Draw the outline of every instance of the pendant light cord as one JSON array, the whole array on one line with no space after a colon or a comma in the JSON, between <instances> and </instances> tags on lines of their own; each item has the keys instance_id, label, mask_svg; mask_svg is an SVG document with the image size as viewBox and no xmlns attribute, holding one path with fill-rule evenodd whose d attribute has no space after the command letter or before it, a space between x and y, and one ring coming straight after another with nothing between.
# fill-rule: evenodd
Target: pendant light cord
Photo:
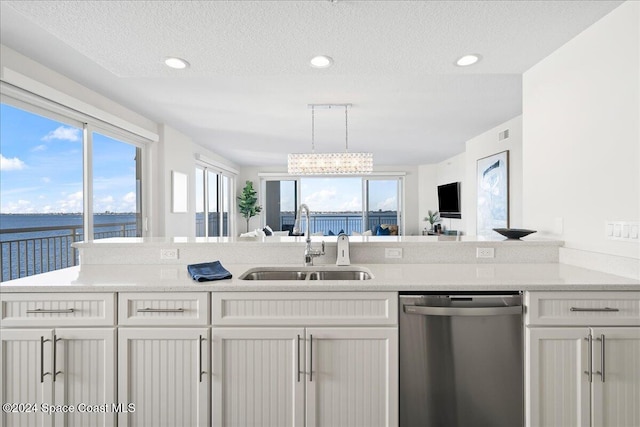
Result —
<instances>
[{"instance_id":1,"label":"pendant light cord","mask_svg":"<svg viewBox=\"0 0 640 427\"><path fill-rule=\"evenodd\" d=\"M315 153L315 128L314 130L315 124L315 108L312 104L312 127L311 125L312 133L312 153Z\"/></svg>"},{"instance_id":2,"label":"pendant light cord","mask_svg":"<svg viewBox=\"0 0 640 427\"><path fill-rule=\"evenodd\" d=\"M348 152L348 107L349 106L345 105L345 152Z\"/></svg>"}]
</instances>

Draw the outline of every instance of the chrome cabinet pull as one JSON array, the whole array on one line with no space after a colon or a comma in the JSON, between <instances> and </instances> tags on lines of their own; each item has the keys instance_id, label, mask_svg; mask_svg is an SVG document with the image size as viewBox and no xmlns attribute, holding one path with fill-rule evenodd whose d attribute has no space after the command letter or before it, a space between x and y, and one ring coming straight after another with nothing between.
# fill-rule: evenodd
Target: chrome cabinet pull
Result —
<instances>
[{"instance_id":1,"label":"chrome cabinet pull","mask_svg":"<svg viewBox=\"0 0 640 427\"><path fill-rule=\"evenodd\" d=\"M588 308L574 307L570 307L570 311L575 312L618 312L621 310L617 308L603 307L605 308Z\"/></svg>"},{"instance_id":2,"label":"chrome cabinet pull","mask_svg":"<svg viewBox=\"0 0 640 427\"><path fill-rule=\"evenodd\" d=\"M300 336L298 333L297 338L297 382L300 382L300 376L301 372L300 367L301 362L300 359Z\"/></svg>"},{"instance_id":3,"label":"chrome cabinet pull","mask_svg":"<svg viewBox=\"0 0 640 427\"><path fill-rule=\"evenodd\" d=\"M310 382L314 381L313 380L313 336L311 333L310 338L310 368L309 372L310 376Z\"/></svg>"},{"instance_id":4,"label":"chrome cabinet pull","mask_svg":"<svg viewBox=\"0 0 640 427\"><path fill-rule=\"evenodd\" d=\"M63 371L58 371L56 370L57 362L57 342L62 340L61 338L57 338L55 334L52 342L53 348L53 373L52 377L54 382L56 381L56 376L63 373Z\"/></svg>"},{"instance_id":5,"label":"chrome cabinet pull","mask_svg":"<svg viewBox=\"0 0 640 427\"><path fill-rule=\"evenodd\" d=\"M587 338L583 338L588 341L588 370L583 372L588 375L589 381L591 384L592 382L593 375L592 366L592 343L593 339L591 334L589 334Z\"/></svg>"},{"instance_id":6,"label":"chrome cabinet pull","mask_svg":"<svg viewBox=\"0 0 640 427\"><path fill-rule=\"evenodd\" d=\"M185 311L186 310L182 308L170 309L150 308L143 308L141 309L137 309L138 314L139 313L181 313Z\"/></svg>"},{"instance_id":7,"label":"chrome cabinet pull","mask_svg":"<svg viewBox=\"0 0 640 427\"><path fill-rule=\"evenodd\" d=\"M40 365L40 382L43 383L44 381L44 377L47 375L51 375L51 372L44 372L44 343L47 342L52 341L49 339L45 339L44 336L41 336L40 343L40 358L41 356Z\"/></svg>"},{"instance_id":8,"label":"chrome cabinet pull","mask_svg":"<svg viewBox=\"0 0 640 427\"><path fill-rule=\"evenodd\" d=\"M26 313L29 314L67 314L74 313L75 309L74 308L64 309L45 309L39 308L37 309L32 309L26 310Z\"/></svg>"},{"instance_id":9,"label":"chrome cabinet pull","mask_svg":"<svg viewBox=\"0 0 640 427\"><path fill-rule=\"evenodd\" d=\"M600 341L601 343L601 358L600 371L596 371L596 375L597 374L601 376L601 381L605 383L605 335L601 334L600 338L596 338L596 341Z\"/></svg>"},{"instance_id":10,"label":"chrome cabinet pull","mask_svg":"<svg viewBox=\"0 0 640 427\"><path fill-rule=\"evenodd\" d=\"M204 371L202 366L203 362L202 357L202 342L207 340L201 336L200 334L199 339L198 362L199 378L199 382L202 382L202 374L206 374L207 372L208 371Z\"/></svg>"}]
</instances>

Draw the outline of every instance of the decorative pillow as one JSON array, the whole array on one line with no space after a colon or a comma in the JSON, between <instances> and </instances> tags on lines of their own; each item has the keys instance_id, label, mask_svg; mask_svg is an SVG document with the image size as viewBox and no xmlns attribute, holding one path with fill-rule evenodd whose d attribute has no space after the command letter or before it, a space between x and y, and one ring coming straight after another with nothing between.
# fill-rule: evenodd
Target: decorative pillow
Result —
<instances>
[{"instance_id":1,"label":"decorative pillow","mask_svg":"<svg viewBox=\"0 0 640 427\"><path fill-rule=\"evenodd\" d=\"M373 232L372 234L372 230L367 230L361 235L366 236L372 236Z\"/></svg>"},{"instance_id":2,"label":"decorative pillow","mask_svg":"<svg viewBox=\"0 0 640 427\"><path fill-rule=\"evenodd\" d=\"M378 230L376 235L379 236L386 236L391 235L390 229L387 226L386 228L380 227Z\"/></svg>"},{"instance_id":3,"label":"decorative pillow","mask_svg":"<svg viewBox=\"0 0 640 427\"><path fill-rule=\"evenodd\" d=\"M267 224L265 228L269 230L268 231L272 233L272 235L274 230L268 225ZM268 232L267 235L269 235ZM266 234L266 229L265 232Z\"/></svg>"},{"instance_id":4,"label":"decorative pillow","mask_svg":"<svg viewBox=\"0 0 640 427\"><path fill-rule=\"evenodd\" d=\"M372 235L379 235L379 230L381 229L380 225L376 225L373 230L372 233Z\"/></svg>"},{"instance_id":5,"label":"decorative pillow","mask_svg":"<svg viewBox=\"0 0 640 427\"><path fill-rule=\"evenodd\" d=\"M337 234L339 235L340 234L344 234L344 229L341 229Z\"/></svg>"},{"instance_id":6,"label":"decorative pillow","mask_svg":"<svg viewBox=\"0 0 640 427\"><path fill-rule=\"evenodd\" d=\"M266 235L266 234L263 229L257 229L255 230L257 237L265 237Z\"/></svg>"},{"instance_id":7,"label":"decorative pillow","mask_svg":"<svg viewBox=\"0 0 640 427\"><path fill-rule=\"evenodd\" d=\"M252 231L250 232L242 233L241 232L240 237L245 238L251 237L252 238L257 237L257 235L256 231Z\"/></svg>"},{"instance_id":8,"label":"decorative pillow","mask_svg":"<svg viewBox=\"0 0 640 427\"><path fill-rule=\"evenodd\" d=\"M267 226L262 230L266 236L271 236L273 234L272 229L268 226Z\"/></svg>"},{"instance_id":9,"label":"decorative pillow","mask_svg":"<svg viewBox=\"0 0 640 427\"><path fill-rule=\"evenodd\" d=\"M327 235L329 236L333 236L335 235L333 231L331 230L330 229Z\"/></svg>"},{"instance_id":10,"label":"decorative pillow","mask_svg":"<svg viewBox=\"0 0 640 427\"><path fill-rule=\"evenodd\" d=\"M362 236L362 233L360 233L356 231L352 231L352 234L350 235L355 236Z\"/></svg>"}]
</instances>

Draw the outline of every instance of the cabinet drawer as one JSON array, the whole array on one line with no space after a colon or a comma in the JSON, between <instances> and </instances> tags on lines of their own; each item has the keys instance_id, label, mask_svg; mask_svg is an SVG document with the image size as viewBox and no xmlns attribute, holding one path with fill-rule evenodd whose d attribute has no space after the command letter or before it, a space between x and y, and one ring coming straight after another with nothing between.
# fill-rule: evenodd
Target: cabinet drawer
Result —
<instances>
[{"instance_id":1,"label":"cabinet drawer","mask_svg":"<svg viewBox=\"0 0 640 427\"><path fill-rule=\"evenodd\" d=\"M525 296L526 312L525 322L529 325L573 325L596 326L625 326L640 325L640 292L527 292Z\"/></svg>"},{"instance_id":2,"label":"cabinet drawer","mask_svg":"<svg viewBox=\"0 0 640 427\"><path fill-rule=\"evenodd\" d=\"M115 324L115 293L85 293L81 294L73 293L1 293L0 298L0 319L3 327L28 326L99 326Z\"/></svg>"},{"instance_id":3,"label":"cabinet drawer","mask_svg":"<svg viewBox=\"0 0 640 427\"><path fill-rule=\"evenodd\" d=\"M188 292L174 293L170 292L154 293L120 293L118 297L118 325L208 325L209 299L209 294L205 292Z\"/></svg>"},{"instance_id":4,"label":"cabinet drawer","mask_svg":"<svg viewBox=\"0 0 640 427\"><path fill-rule=\"evenodd\" d=\"M212 292L212 325L257 325L308 325L397 325L397 293L389 292L268 292Z\"/></svg>"}]
</instances>

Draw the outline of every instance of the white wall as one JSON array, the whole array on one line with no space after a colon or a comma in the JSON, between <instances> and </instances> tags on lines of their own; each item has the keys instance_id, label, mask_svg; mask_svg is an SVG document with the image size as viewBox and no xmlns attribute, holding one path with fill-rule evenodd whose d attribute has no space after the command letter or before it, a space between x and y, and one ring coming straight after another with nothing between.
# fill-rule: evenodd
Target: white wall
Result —
<instances>
[{"instance_id":1,"label":"white wall","mask_svg":"<svg viewBox=\"0 0 640 427\"><path fill-rule=\"evenodd\" d=\"M605 220L640 221L640 70L639 63L640 41L640 3L629 0L526 72L523 77L523 186L524 190L523 219L526 226L563 238L571 262L593 268L599 265L610 272L640 278L640 243L605 239Z\"/></svg>"},{"instance_id":2,"label":"white wall","mask_svg":"<svg viewBox=\"0 0 640 427\"><path fill-rule=\"evenodd\" d=\"M467 234L473 235L477 233L477 161L482 158L508 150L509 174L509 228L530 228L529 224L523 224L522 217L522 166L522 116L518 116L473 138L466 142L465 176L462 194L463 218ZM509 129L509 138L499 141L499 133Z\"/></svg>"}]
</instances>

